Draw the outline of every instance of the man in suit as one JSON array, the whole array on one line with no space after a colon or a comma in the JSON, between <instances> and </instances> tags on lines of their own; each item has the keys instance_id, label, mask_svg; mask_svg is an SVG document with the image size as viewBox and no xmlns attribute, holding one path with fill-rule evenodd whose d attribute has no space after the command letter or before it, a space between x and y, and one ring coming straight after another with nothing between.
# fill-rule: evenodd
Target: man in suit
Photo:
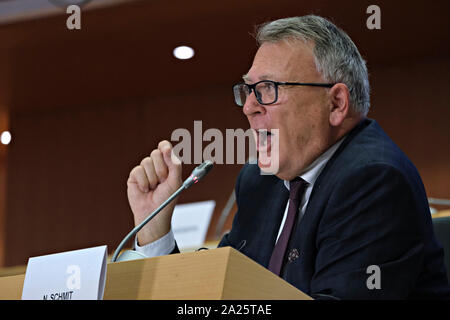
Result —
<instances>
[{"instance_id":1,"label":"man in suit","mask_svg":"<svg viewBox=\"0 0 450 320\"><path fill-rule=\"evenodd\" d=\"M257 139L259 153L277 153L277 170L274 175L260 174L266 166L259 157L258 164L246 164L238 177L235 190L238 208L230 233L224 236L218 246L232 246L314 298L365 299L445 298L450 296L450 291L443 261L443 251L434 236L426 194L418 172L401 150L395 145L374 120L366 118L370 105L367 69L355 45L345 33L327 20L315 15L277 20L264 25L259 29L257 37L259 48L250 69L243 78L244 82L233 87L236 103L242 107L252 129L269 132L266 137ZM128 196L136 225L181 185L181 164L171 156L171 143L164 141L131 172L128 182ZM172 203L138 233L135 247L150 256L176 251L176 245L169 225L175 203ZM373 271L378 278L371 284Z\"/></svg>"}]
</instances>

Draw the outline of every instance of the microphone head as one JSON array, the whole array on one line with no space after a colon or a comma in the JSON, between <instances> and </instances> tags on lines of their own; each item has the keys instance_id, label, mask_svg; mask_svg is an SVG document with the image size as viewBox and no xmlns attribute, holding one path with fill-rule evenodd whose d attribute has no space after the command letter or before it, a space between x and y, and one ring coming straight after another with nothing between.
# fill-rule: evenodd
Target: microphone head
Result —
<instances>
[{"instance_id":1,"label":"microphone head","mask_svg":"<svg viewBox=\"0 0 450 320\"><path fill-rule=\"evenodd\" d=\"M199 177L199 179L206 175L212 168L213 166L213 162L209 160L207 160L194 169L193 174L195 171Z\"/></svg>"},{"instance_id":2,"label":"microphone head","mask_svg":"<svg viewBox=\"0 0 450 320\"><path fill-rule=\"evenodd\" d=\"M213 167L213 162L209 160L207 160L201 164L194 169L189 177L184 181L183 185L186 189L187 188L201 180Z\"/></svg>"}]
</instances>

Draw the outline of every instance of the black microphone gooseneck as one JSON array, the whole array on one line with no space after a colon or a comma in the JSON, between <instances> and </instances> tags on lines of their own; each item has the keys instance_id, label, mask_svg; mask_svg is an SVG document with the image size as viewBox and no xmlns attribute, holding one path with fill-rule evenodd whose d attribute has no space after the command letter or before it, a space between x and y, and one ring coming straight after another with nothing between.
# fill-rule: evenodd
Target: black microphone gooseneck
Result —
<instances>
[{"instance_id":1,"label":"black microphone gooseneck","mask_svg":"<svg viewBox=\"0 0 450 320\"><path fill-rule=\"evenodd\" d=\"M184 190L196 183L200 180L212 169L213 165L211 161L207 160L198 166L193 170L191 174L183 183L181 187L177 190L165 201L143 221L132 230L121 242L117 248L112 258L111 257L111 262L116 262L119 255L125 244L133 237L152 219L174 199Z\"/></svg>"}]
</instances>

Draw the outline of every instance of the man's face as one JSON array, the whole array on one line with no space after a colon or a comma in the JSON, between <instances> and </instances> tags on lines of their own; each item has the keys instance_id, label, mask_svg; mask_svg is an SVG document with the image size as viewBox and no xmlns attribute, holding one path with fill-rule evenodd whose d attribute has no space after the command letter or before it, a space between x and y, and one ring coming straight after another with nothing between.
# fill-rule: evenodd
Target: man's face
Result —
<instances>
[{"instance_id":1,"label":"man's face","mask_svg":"<svg viewBox=\"0 0 450 320\"><path fill-rule=\"evenodd\" d=\"M330 128L329 117L331 103L326 89L318 87L300 86L278 86L278 99L276 103L269 105L262 105L257 102L253 92L249 95L243 108L243 112L247 117L251 127L257 131L263 129L278 129L279 153L279 160L277 176L281 179L290 180L300 174L322 153L328 148ZM284 41L273 43L263 43L256 53L252 67L244 78L247 84L251 84L263 80L270 80L284 82L307 82L324 83L325 81L316 69L312 46L299 41L288 43ZM270 150L275 137L269 135L266 147ZM263 168L259 158L258 165Z\"/></svg>"}]
</instances>

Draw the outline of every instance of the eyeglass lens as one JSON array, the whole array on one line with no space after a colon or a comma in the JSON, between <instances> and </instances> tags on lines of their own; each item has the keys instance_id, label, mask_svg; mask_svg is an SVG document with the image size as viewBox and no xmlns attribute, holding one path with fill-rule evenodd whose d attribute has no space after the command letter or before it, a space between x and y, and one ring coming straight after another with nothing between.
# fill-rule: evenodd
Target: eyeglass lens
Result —
<instances>
[{"instance_id":1,"label":"eyeglass lens","mask_svg":"<svg viewBox=\"0 0 450 320\"><path fill-rule=\"evenodd\" d=\"M258 83L252 88L255 94L257 101L262 104L270 104L276 102L276 88L274 83L269 81L263 81ZM237 105L242 106L245 104L246 100L250 93L250 89L251 85L243 84L239 84L234 86L233 91L234 91L235 101Z\"/></svg>"}]
</instances>

